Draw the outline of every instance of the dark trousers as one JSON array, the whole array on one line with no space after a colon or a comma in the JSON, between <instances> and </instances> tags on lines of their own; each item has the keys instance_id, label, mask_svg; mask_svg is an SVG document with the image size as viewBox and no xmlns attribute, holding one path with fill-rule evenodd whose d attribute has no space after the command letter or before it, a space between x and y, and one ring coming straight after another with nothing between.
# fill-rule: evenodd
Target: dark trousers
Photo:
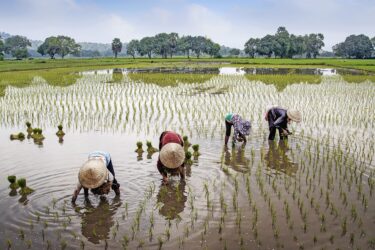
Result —
<instances>
[{"instance_id":1,"label":"dark trousers","mask_svg":"<svg viewBox=\"0 0 375 250\"><path fill-rule=\"evenodd\" d=\"M117 181L115 177L115 174L113 166L111 159L109 163L107 166L108 171L112 174L114 178L113 183L116 183L117 185Z\"/></svg>"},{"instance_id":2,"label":"dark trousers","mask_svg":"<svg viewBox=\"0 0 375 250\"><path fill-rule=\"evenodd\" d=\"M268 140L274 140L276 134L276 130L280 131L279 132L280 141L281 140L287 139L287 136L283 135L282 134L282 128L270 127L269 131L270 131L269 135Z\"/></svg>"},{"instance_id":3,"label":"dark trousers","mask_svg":"<svg viewBox=\"0 0 375 250\"><path fill-rule=\"evenodd\" d=\"M269 130L270 131L269 135L268 140L274 140L276 134L276 130L280 131L279 132L279 136L281 141L282 140L287 139L287 136L283 135L281 127L276 128L274 125L273 127L274 121L273 117L270 111L268 114ZM285 127L284 129L286 129Z\"/></svg>"}]
</instances>

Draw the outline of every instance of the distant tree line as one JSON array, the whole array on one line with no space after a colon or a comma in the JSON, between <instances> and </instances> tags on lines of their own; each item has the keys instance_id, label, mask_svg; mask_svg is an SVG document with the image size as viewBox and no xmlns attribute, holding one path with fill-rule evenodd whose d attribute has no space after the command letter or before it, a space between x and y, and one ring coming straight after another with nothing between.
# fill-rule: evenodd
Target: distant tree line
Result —
<instances>
[{"instance_id":1,"label":"distant tree line","mask_svg":"<svg viewBox=\"0 0 375 250\"><path fill-rule=\"evenodd\" d=\"M152 37L145 37L140 40L131 40L127 46L127 54L134 58L138 55L142 56L146 56L150 58L154 55L158 55L164 58L171 57L176 54L179 53L185 54L189 59L192 52L199 59L201 55L206 54L212 57L217 57L221 48L220 45L214 42L210 39L202 36L185 36L179 37L178 33L160 33Z\"/></svg>"},{"instance_id":2,"label":"distant tree line","mask_svg":"<svg viewBox=\"0 0 375 250\"><path fill-rule=\"evenodd\" d=\"M375 37L370 40L371 39L367 36L362 34L360 35L351 35L346 38L344 42L339 43L332 47L333 51L336 56L348 58L355 58L360 59L367 58L371 58L375 52L374 50L375 46Z\"/></svg>"},{"instance_id":3,"label":"distant tree line","mask_svg":"<svg viewBox=\"0 0 375 250\"><path fill-rule=\"evenodd\" d=\"M320 51L324 45L324 37L322 33L314 34L310 34L302 36L300 35L289 34L285 27L279 27L275 35L267 35L262 38L250 38L244 45L246 54L253 58L257 56L273 57L286 58L292 58L297 55L304 56L308 58L316 58Z\"/></svg>"},{"instance_id":4,"label":"distant tree line","mask_svg":"<svg viewBox=\"0 0 375 250\"><path fill-rule=\"evenodd\" d=\"M4 53L9 54L10 54L17 59L27 58L28 56L27 47L32 45L31 44L30 42L26 37L17 35L7 38L6 38L4 42L0 39L0 58L3 58L4 54Z\"/></svg>"},{"instance_id":5,"label":"distant tree line","mask_svg":"<svg viewBox=\"0 0 375 250\"><path fill-rule=\"evenodd\" d=\"M161 33L138 40L133 39L127 44L123 44L119 38L114 38L111 44L102 44L104 51L98 52L98 44L92 43L83 43L89 46L89 49L85 49L72 38L67 36L51 36L42 41L31 41L25 37L17 35L11 36L6 33L0 33L5 39L0 38L0 61L6 56L11 56L17 59L26 58L30 56L29 51L33 57L39 54L43 56L48 56L53 60L57 54L62 58L68 55L75 56L92 57L109 56L112 52L115 57L127 55L134 58L139 56L151 58L157 56L164 58L172 57L175 55L184 55L189 58L192 56L199 58L204 55L212 57L220 57L223 55L228 55L233 57L242 56L246 53L250 58L259 57L292 58L297 56L309 58L316 58L322 51L324 44L324 36L319 33L315 33L303 35L295 35L288 32L285 27L279 27L274 35L269 34L261 38L250 38L244 45L244 52L239 49L221 46L210 39L202 36L191 36L189 35L180 37L178 33ZM371 39L367 36L362 34L360 35L350 35L344 41L333 46L333 53L323 53L326 55L350 58L368 58L375 57L375 36ZM30 51L27 50L32 44L35 49ZM120 52L125 48L124 52Z\"/></svg>"}]
</instances>

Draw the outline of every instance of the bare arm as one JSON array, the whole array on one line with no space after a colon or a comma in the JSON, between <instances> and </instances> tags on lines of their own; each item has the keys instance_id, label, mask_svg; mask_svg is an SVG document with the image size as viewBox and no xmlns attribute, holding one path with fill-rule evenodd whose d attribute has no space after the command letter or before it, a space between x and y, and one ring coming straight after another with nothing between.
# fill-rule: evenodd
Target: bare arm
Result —
<instances>
[{"instance_id":1,"label":"bare arm","mask_svg":"<svg viewBox=\"0 0 375 250\"><path fill-rule=\"evenodd\" d=\"M75 202L79 193L82 188L82 185L78 184L77 183L77 188L75 190L73 194L72 201L72 203L76 203Z\"/></svg>"}]
</instances>

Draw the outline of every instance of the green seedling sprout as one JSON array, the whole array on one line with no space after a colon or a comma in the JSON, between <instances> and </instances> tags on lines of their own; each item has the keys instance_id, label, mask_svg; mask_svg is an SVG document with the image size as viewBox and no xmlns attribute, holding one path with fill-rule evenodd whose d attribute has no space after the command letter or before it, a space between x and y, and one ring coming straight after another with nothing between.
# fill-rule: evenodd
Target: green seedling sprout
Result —
<instances>
[{"instance_id":1,"label":"green seedling sprout","mask_svg":"<svg viewBox=\"0 0 375 250\"><path fill-rule=\"evenodd\" d=\"M12 175L10 176L7 177L7 178L10 183L10 186L8 186L12 189L17 189L19 186L17 182L16 181L16 176Z\"/></svg>"},{"instance_id":2,"label":"green seedling sprout","mask_svg":"<svg viewBox=\"0 0 375 250\"><path fill-rule=\"evenodd\" d=\"M45 139L45 138L42 133L44 131L40 128L34 128L33 130L33 134L30 136L36 141L41 141Z\"/></svg>"},{"instance_id":3,"label":"green seedling sprout","mask_svg":"<svg viewBox=\"0 0 375 250\"><path fill-rule=\"evenodd\" d=\"M19 140L21 141L25 139L25 135L21 132L20 132L16 134L11 134L10 136L10 140Z\"/></svg>"},{"instance_id":4,"label":"green seedling sprout","mask_svg":"<svg viewBox=\"0 0 375 250\"><path fill-rule=\"evenodd\" d=\"M26 242L27 248L30 249L32 245L32 240L30 239L29 238Z\"/></svg>"},{"instance_id":5,"label":"green seedling sprout","mask_svg":"<svg viewBox=\"0 0 375 250\"><path fill-rule=\"evenodd\" d=\"M185 164L189 166L190 165L192 165L192 159L191 161L192 153L190 151L186 151L185 154Z\"/></svg>"},{"instance_id":6,"label":"green seedling sprout","mask_svg":"<svg viewBox=\"0 0 375 250\"><path fill-rule=\"evenodd\" d=\"M58 124L58 131L56 133L57 136L60 137L64 136L65 134L66 133L62 130L63 128L64 127L60 124L59 126Z\"/></svg>"},{"instance_id":7,"label":"green seedling sprout","mask_svg":"<svg viewBox=\"0 0 375 250\"><path fill-rule=\"evenodd\" d=\"M12 248L12 241L9 239L7 239L6 244L7 244L7 248L8 250Z\"/></svg>"},{"instance_id":8,"label":"green seedling sprout","mask_svg":"<svg viewBox=\"0 0 375 250\"><path fill-rule=\"evenodd\" d=\"M157 149L152 146L152 142L151 141L147 141L146 143L147 149L148 154L154 154L152 153L158 152L158 149Z\"/></svg>"},{"instance_id":9,"label":"green seedling sprout","mask_svg":"<svg viewBox=\"0 0 375 250\"><path fill-rule=\"evenodd\" d=\"M22 195L26 195L30 194L35 191L34 190L26 186L26 179L22 178L17 180L18 186L19 186L21 190L18 192Z\"/></svg>"},{"instance_id":10,"label":"green seedling sprout","mask_svg":"<svg viewBox=\"0 0 375 250\"><path fill-rule=\"evenodd\" d=\"M184 146L186 150L192 145L188 140L188 136L183 136L183 138Z\"/></svg>"},{"instance_id":11,"label":"green seedling sprout","mask_svg":"<svg viewBox=\"0 0 375 250\"><path fill-rule=\"evenodd\" d=\"M30 134L34 131L33 130L31 126L31 123L30 122L26 122L27 129L27 133Z\"/></svg>"},{"instance_id":12,"label":"green seedling sprout","mask_svg":"<svg viewBox=\"0 0 375 250\"><path fill-rule=\"evenodd\" d=\"M143 143L140 141L139 141L135 144L137 145L137 149L135 151L136 153L141 154L144 152L143 147L142 149Z\"/></svg>"},{"instance_id":13,"label":"green seedling sprout","mask_svg":"<svg viewBox=\"0 0 375 250\"><path fill-rule=\"evenodd\" d=\"M195 144L192 146L193 150L193 156L196 157L200 156L201 155L199 151L199 144Z\"/></svg>"}]
</instances>

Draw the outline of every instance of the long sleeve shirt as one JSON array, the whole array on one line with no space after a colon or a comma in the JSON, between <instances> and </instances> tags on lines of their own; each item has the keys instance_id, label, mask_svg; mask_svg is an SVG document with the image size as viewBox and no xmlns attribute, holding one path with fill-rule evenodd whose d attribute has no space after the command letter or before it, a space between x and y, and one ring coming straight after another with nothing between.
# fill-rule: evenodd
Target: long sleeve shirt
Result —
<instances>
[{"instance_id":1,"label":"long sleeve shirt","mask_svg":"<svg viewBox=\"0 0 375 250\"><path fill-rule=\"evenodd\" d=\"M287 116L287 111L286 109L278 108L273 108L269 110L268 119L269 123L269 127L272 128L272 127L279 128L287 129L287 123L288 125Z\"/></svg>"}]
</instances>

